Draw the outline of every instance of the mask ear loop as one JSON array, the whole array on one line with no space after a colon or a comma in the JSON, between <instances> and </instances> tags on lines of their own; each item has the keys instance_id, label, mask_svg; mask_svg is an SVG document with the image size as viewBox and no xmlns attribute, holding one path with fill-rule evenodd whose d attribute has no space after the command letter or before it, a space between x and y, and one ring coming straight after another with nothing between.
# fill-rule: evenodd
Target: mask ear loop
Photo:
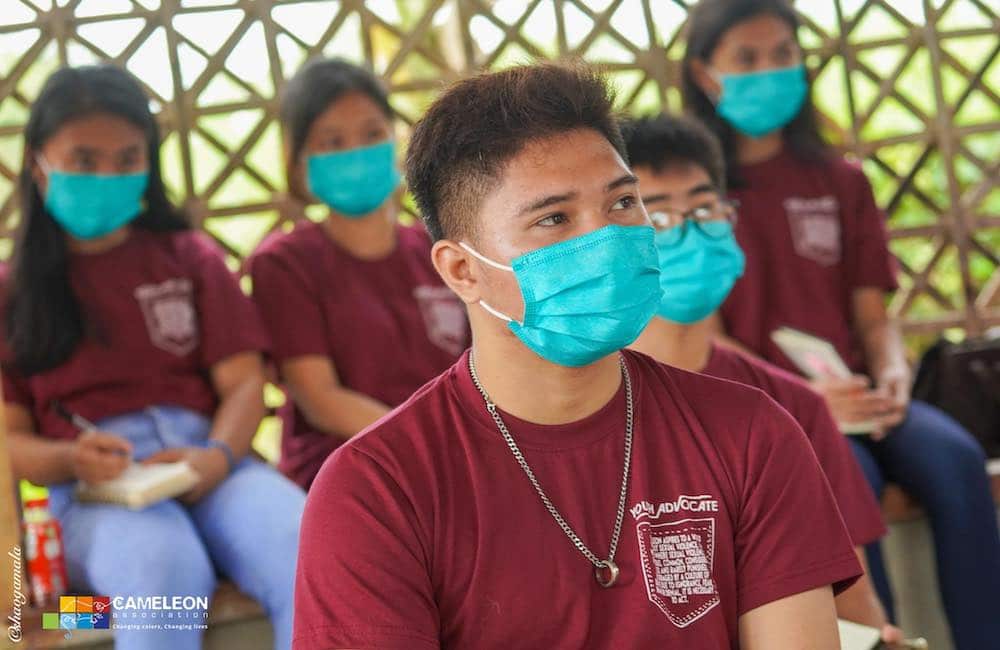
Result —
<instances>
[{"instance_id":1,"label":"mask ear loop","mask_svg":"<svg viewBox=\"0 0 1000 650\"><path fill-rule=\"evenodd\" d=\"M35 157L36 162L47 177L51 174L52 169L50 165L46 159L43 155L39 153Z\"/></svg>"},{"instance_id":2,"label":"mask ear loop","mask_svg":"<svg viewBox=\"0 0 1000 650\"><path fill-rule=\"evenodd\" d=\"M464 242L459 242L459 246L484 263L495 268L513 273L513 267L498 263L484 256ZM513 319L493 308L481 299L478 302L479 306L492 315L506 322L516 322L520 325L524 324Z\"/></svg>"},{"instance_id":3,"label":"mask ear loop","mask_svg":"<svg viewBox=\"0 0 1000 650\"><path fill-rule=\"evenodd\" d=\"M706 64L705 69L706 72L719 87L719 92L714 97L706 93L706 94L715 106L721 101L724 86L723 81L723 75L721 75L712 67Z\"/></svg>"},{"instance_id":4,"label":"mask ear loop","mask_svg":"<svg viewBox=\"0 0 1000 650\"><path fill-rule=\"evenodd\" d=\"M512 266L503 265L484 256L464 242L459 242L459 246L461 247L478 259L483 262L498 269L513 272Z\"/></svg>"}]
</instances>

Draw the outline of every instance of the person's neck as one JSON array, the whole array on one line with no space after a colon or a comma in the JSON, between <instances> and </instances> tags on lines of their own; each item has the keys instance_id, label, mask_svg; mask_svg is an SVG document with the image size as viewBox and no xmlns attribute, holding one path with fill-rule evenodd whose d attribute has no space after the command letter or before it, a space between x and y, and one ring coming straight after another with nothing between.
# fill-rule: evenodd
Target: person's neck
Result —
<instances>
[{"instance_id":1,"label":"person's neck","mask_svg":"<svg viewBox=\"0 0 1000 650\"><path fill-rule=\"evenodd\" d=\"M67 245L70 252L85 255L90 255L102 253L116 247L126 241L132 232L130 226L124 226L106 235L92 239L79 239L67 234Z\"/></svg>"},{"instance_id":2,"label":"person's neck","mask_svg":"<svg viewBox=\"0 0 1000 650\"><path fill-rule=\"evenodd\" d=\"M738 159L741 164L751 164L764 161L774 157L781 151L783 144L781 129L759 138L754 138L740 134L737 143Z\"/></svg>"},{"instance_id":3,"label":"person's neck","mask_svg":"<svg viewBox=\"0 0 1000 650\"><path fill-rule=\"evenodd\" d=\"M374 213L359 219L352 219L333 214L329 215L321 224L325 233L331 240L357 258L364 260L377 260L387 257L394 251L396 244L395 218L397 210L388 202Z\"/></svg>"},{"instance_id":4,"label":"person's neck","mask_svg":"<svg viewBox=\"0 0 1000 650\"><path fill-rule=\"evenodd\" d=\"M487 333L474 329L473 358L481 384L492 401L502 410L520 419L537 424L548 425L566 424L581 420L598 411L614 397L621 385L621 373L617 354L612 354L584 367L565 367L546 361L527 348L511 333Z\"/></svg>"},{"instance_id":5,"label":"person's neck","mask_svg":"<svg viewBox=\"0 0 1000 650\"><path fill-rule=\"evenodd\" d=\"M650 323L635 342L630 347L652 357L662 363L688 371L701 372L708 364L712 351L712 331L709 319L690 324L682 324L655 316Z\"/></svg>"}]
</instances>

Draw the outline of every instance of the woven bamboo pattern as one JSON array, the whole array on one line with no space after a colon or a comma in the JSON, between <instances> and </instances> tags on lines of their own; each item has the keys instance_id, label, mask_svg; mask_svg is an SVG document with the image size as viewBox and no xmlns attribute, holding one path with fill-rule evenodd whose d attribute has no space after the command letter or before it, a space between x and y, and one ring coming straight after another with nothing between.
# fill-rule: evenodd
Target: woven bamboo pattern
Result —
<instances>
[{"instance_id":1,"label":"woven bamboo pattern","mask_svg":"<svg viewBox=\"0 0 1000 650\"><path fill-rule=\"evenodd\" d=\"M277 98L285 81L309 56L338 55L368 66L385 79L402 119L400 137L444 84L479 70L502 67L540 57L576 56L603 67L617 85L621 108L638 112L679 109L679 67L687 2L671 0L2 0L0 27L0 254L9 253L9 235L17 222L16 178L22 157L21 131L32 101L46 76L60 65L111 61L131 69L146 85L164 129L163 168L174 198L237 259L247 254L266 233L302 216L302 209L286 197ZM804 24L800 33L815 80L814 94L828 135L845 154L861 160L890 218L893 250L900 262L902 287L889 306L911 335L932 334L953 326L975 334L1000 323L1000 10L996 0L803 0L797 3Z\"/></svg>"}]
</instances>

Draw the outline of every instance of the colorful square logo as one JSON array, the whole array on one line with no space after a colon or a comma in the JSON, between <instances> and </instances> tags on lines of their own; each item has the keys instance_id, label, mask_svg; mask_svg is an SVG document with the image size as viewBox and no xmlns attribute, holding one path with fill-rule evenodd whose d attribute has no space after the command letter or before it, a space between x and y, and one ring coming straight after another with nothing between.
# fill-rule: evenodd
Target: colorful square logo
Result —
<instances>
[{"instance_id":1,"label":"colorful square logo","mask_svg":"<svg viewBox=\"0 0 1000 650\"><path fill-rule=\"evenodd\" d=\"M42 629L47 630L110 629L111 611L111 597L99 596L61 596L59 602L59 612L46 612L42 614Z\"/></svg>"}]
</instances>

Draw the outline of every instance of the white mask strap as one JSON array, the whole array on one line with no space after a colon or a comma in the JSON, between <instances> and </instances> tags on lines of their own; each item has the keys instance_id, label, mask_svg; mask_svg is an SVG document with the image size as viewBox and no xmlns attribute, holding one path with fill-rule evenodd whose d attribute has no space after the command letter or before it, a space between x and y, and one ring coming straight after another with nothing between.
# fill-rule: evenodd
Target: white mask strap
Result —
<instances>
[{"instance_id":1,"label":"white mask strap","mask_svg":"<svg viewBox=\"0 0 1000 650\"><path fill-rule=\"evenodd\" d=\"M479 299L478 303L484 310L501 320L508 322L514 322L513 319L488 305L485 301Z\"/></svg>"},{"instance_id":2,"label":"white mask strap","mask_svg":"<svg viewBox=\"0 0 1000 650\"><path fill-rule=\"evenodd\" d=\"M475 257L485 263L501 270L513 272L513 267L500 264L482 255L470 246L464 242L459 242L459 245ZM517 322L508 316L493 308L483 300L479 300L478 304L486 311L497 318L507 322Z\"/></svg>"},{"instance_id":3,"label":"white mask strap","mask_svg":"<svg viewBox=\"0 0 1000 650\"><path fill-rule=\"evenodd\" d=\"M513 272L513 268L510 266L504 265L494 261L484 256L464 242L459 242L459 245L479 260L498 269Z\"/></svg>"},{"instance_id":4,"label":"white mask strap","mask_svg":"<svg viewBox=\"0 0 1000 650\"><path fill-rule=\"evenodd\" d=\"M36 157L36 161L39 166L47 177L51 172L51 167L48 162L43 155L39 154Z\"/></svg>"}]
</instances>

